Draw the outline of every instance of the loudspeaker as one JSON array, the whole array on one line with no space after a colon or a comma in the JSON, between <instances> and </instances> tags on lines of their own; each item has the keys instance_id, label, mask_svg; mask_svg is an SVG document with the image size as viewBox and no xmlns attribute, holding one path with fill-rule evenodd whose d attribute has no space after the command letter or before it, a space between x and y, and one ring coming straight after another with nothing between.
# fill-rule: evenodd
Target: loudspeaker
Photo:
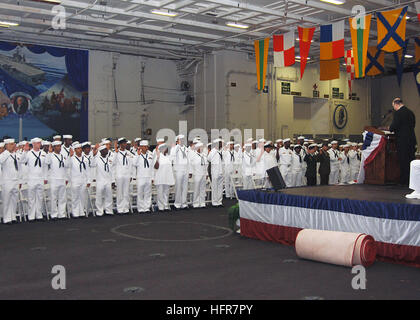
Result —
<instances>
[{"instance_id":1,"label":"loudspeaker","mask_svg":"<svg viewBox=\"0 0 420 320\"><path fill-rule=\"evenodd\" d=\"M279 190L286 188L286 185L280 171L278 167L277 166L267 170L267 171L270 181L276 191Z\"/></svg>"}]
</instances>

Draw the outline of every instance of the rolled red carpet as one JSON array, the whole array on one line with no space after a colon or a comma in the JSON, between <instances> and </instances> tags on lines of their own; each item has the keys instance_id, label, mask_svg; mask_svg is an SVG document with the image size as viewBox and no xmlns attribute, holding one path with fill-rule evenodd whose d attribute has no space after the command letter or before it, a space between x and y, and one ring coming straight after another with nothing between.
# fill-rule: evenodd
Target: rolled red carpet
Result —
<instances>
[{"instance_id":1,"label":"rolled red carpet","mask_svg":"<svg viewBox=\"0 0 420 320\"><path fill-rule=\"evenodd\" d=\"M304 229L298 233L295 244L296 252L299 257L306 259L350 267L356 265L369 266L373 264L376 258L376 245L375 240L371 236L363 234L320 230Z\"/></svg>"}]
</instances>

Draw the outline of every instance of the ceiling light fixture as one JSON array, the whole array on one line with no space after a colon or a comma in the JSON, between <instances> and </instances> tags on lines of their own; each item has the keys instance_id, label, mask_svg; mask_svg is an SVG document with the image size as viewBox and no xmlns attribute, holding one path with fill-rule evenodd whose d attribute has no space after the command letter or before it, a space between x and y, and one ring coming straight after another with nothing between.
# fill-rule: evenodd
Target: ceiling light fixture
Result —
<instances>
[{"instance_id":1,"label":"ceiling light fixture","mask_svg":"<svg viewBox=\"0 0 420 320\"><path fill-rule=\"evenodd\" d=\"M319 1L324 2L336 5L341 5L345 3L345 0L321 0Z\"/></svg>"},{"instance_id":2,"label":"ceiling light fixture","mask_svg":"<svg viewBox=\"0 0 420 320\"><path fill-rule=\"evenodd\" d=\"M178 15L178 13L167 10L154 9L150 11L154 14L161 15L170 17L174 17Z\"/></svg>"},{"instance_id":3,"label":"ceiling light fixture","mask_svg":"<svg viewBox=\"0 0 420 320\"><path fill-rule=\"evenodd\" d=\"M249 25L242 24L235 22L227 22L226 25L230 27L233 27L243 29L248 29L249 27Z\"/></svg>"},{"instance_id":4,"label":"ceiling light fixture","mask_svg":"<svg viewBox=\"0 0 420 320\"><path fill-rule=\"evenodd\" d=\"M0 21L0 26L4 27L19 26L19 23L4 21Z\"/></svg>"}]
</instances>

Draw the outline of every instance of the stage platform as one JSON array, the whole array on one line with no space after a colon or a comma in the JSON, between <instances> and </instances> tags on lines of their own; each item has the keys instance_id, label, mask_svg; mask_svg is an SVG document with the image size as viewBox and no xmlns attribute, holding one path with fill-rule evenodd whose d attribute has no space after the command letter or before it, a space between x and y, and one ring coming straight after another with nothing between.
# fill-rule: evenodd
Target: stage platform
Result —
<instances>
[{"instance_id":1,"label":"stage platform","mask_svg":"<svg viewBox=\"0 0 420 320\"><path fill-rule=\"evenodd\" d=\"M405 264L420 267L420 200L408 200L404 196L412 191L408 189L394 186L346 185L344 186L324 186L292 188L276 192L260 190L243 190L238 192L240 206L241 234L247 237L290 245L294 245L297 234L301 229L312 229L362 233L368 234L374 237L378 246L378 260Z\"/></svg>"}]
</instances>

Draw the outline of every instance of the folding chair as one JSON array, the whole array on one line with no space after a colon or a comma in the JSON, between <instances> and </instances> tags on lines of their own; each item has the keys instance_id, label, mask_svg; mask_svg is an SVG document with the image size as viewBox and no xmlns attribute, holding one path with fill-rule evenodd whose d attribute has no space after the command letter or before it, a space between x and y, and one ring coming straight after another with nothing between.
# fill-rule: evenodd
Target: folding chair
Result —
<instances>
[{"instance_id":1,"label":"folding chair","mask_svg":"<svg viewBox=\"0 0 420 320\"><path fill-rule=\"evenodd\" d=\"M29 220L28 219L27 217L28 215L28 201L26 196L24 195L28 193L22 191L27 191L27 186L22 185L22 188L19 188L18 195L19 199L18 204L18 217L19 215L21 222L22 220L22 216L25 221ZM20 207L19 205L20 203Z\"/></svg>"},{"instance_id":2,"label":"folding chair","mask_svg":"<svg viewBox=\"0 0 420 320\"><path fill-rule=\"evenodd\" d=\"M234 191L236 199L239 200L238 198L237 191L239 189L243 189L242 176L237 173L230 175L231 182L234 188Z\"/></svg>"},{"instance_id":3,"label":"folding chair","mask_svg":"<svg viewBox=\"0 0 420 320\"><path fill-rule=\"evenodd\" d=\"M212 203L211 194L212 189L211 188L211 181L209 177L207 177L206 180L206 201L205 199L206 204L208 203Z\"/></svg>"}]
</instances>

